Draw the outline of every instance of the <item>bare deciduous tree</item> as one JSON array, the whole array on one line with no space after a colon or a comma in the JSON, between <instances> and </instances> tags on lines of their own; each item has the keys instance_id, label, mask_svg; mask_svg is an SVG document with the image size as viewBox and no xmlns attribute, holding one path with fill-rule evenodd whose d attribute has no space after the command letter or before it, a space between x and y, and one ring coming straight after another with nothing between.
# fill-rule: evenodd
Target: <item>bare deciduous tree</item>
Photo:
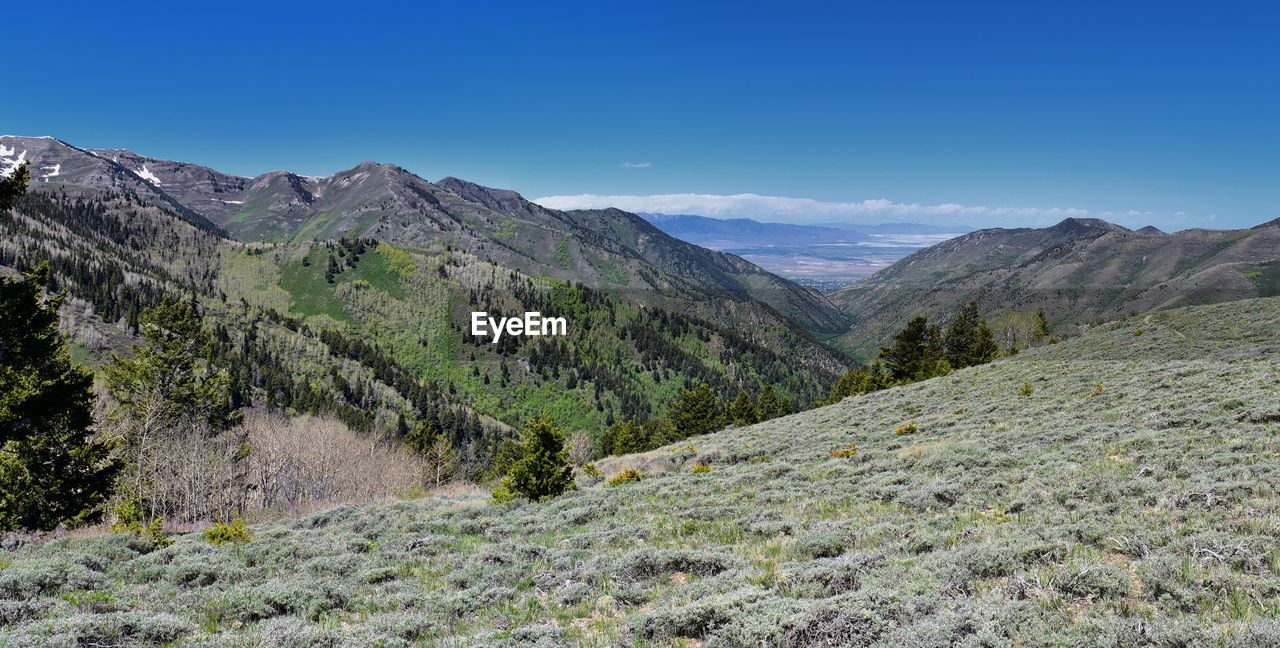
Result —
<instances>
[{"instance_id":1,"label":"bare deciduous tree","mask_svg":"<svg viewBox=\"0 0 1280 648\"><path fill-rule=\"evenodd\" d=\"M250 508L278 511L289 511L331 502L368 500L405 495L421 488L429 467L424 460L403 449L372 435L358 434L335 419L307 416L291 418L254 411L243 424L250 448L249 461Z\"/></svg>"},{"instance_id":2,"label":"bare deciduous tree","mask_svg":"<svg viewBox=\"0 0 1280 648\"><path fill-rule=\"evenodd\" d=\"M576 466L581 466L591 462L595 454L595 445L592 439L584 432L576 432L570 438L568 444L568 450L571 461Z\"/></svg>"},{"instance_id":3,"label":"bare deciduous tree","mask_svg":"<svg viewBox=\"0 0 1280 648\"><path fill-rule=\"evenodd\" d=\"M440 434L426 450L424 454L428 481L438 488L454 478L459 465L460 457L445 434Z\"/></svg>"}]
</instances>

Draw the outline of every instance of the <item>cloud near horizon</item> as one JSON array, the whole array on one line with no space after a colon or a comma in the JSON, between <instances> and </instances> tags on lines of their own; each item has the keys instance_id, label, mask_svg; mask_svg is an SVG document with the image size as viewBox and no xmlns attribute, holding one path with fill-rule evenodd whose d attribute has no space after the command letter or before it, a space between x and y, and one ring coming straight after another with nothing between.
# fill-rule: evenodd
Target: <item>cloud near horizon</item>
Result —
<instances>
[{"instance_id":1,"label":"cloud near horizon","mask_svg":"<svg viewBox=\"0 0 1280 648\"><path fill-rule=\"evenodd\" d=\"M639 169L652 168L653 164L650 162L622 162L621 165L623 168L634 169Z\"/></svg>"},{"instance_id":2,"label":"cloud near horizon","mask_svg":"<svg viewBox=\"0 0 1280 648\"><path fill-rule=\"evenodd\" d=\"M791 223L842 222L866 223L909 220L926 224L987 226L992 225L1046 225L1071 217L1090 217L1125 220L1140 219L1152 216L1152 212L1132 211L1091 212L1081 208L1003 207L963 205L952 203L935 204L903 203L880 199L851 202L828 202L805 198L770 196L749 193L728 195L682 193L646 195L605 195L587 194L548 196L535 199L536 203L552 209L600 209L612 207L634 212L666 214L685 214L724 218L733 217Z\"/></svg>"}]
</instances>

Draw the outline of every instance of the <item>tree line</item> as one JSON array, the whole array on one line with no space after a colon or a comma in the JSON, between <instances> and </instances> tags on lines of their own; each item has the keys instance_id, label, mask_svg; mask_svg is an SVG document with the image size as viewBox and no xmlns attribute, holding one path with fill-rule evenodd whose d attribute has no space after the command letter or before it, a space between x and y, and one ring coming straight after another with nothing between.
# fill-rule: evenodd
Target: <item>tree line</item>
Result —
<instances>
[{"instance_id":1,"label":"tree line","mask_svg":"<svg viewBox=\"0 0 1280 648\"><path fill-rule=\"evenodd\" d=\"M822 405L835 403L845 398L944 375L955 370L987 363L999 357L1002 352L990 327L975 301L971 301L959 309L947 322L945 328L931 324L926 316L915 317L894 336L890 345L881 348L878 357L871 363L850 370L833 385ZM1038 310L1034 322L1033 339L1041 341L1047 338L1054 342L1051 325L1043 310ZM1015 344L1003 351L1012 356L1020 351Z\"/></svg>"}]
</instances>

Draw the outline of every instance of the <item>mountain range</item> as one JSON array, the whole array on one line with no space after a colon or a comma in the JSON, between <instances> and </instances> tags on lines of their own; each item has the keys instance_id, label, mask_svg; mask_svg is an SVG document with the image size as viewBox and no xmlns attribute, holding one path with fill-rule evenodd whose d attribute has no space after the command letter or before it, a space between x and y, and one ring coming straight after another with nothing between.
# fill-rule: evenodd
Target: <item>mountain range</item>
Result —
<instances>
[{"instance_id":1,"label":"mountain range","mask_svg":"<svg viewBox=\"0 0 1280 648\"><path fill-rule=\"evenodd\" d=\"M1168 234L1150 226L1135 231L1097 219L1069 218L1049 228L981 229L919 251L855 285L831 294L832 300L854 319L850 330L840 338L840 345L861 357L868 357L908 320L918 314L940 319L972 299L993 317L997 330L1008 329L1012 340L1039 308L1067 331L1125 315L1152 312L1191 304L1210 303L1280 294L1280 222L1274 221L1244 230L1191 229Z\"/></svg>"},{"instance_id":2,"label":"mountain range","mask_svg":"<svg viewBox=\"0 0 1280 648\"><path fill-rule=\"evenodd\" d=\"M845 353L866 360L916 314L942 321L961 304L975 299L1008 344L1023 344L1031 316L1042 308L1064 335L1109 318L1185 305L1276 294L1280 285L1280 225L1275 222L1244 230L1187 230L1168 235L1152 227L1133 231L1101 220L1069 218L1050 228L980 229L918 251L852 286L827 295L797 285L735 255L707 249L680 237L705 245L858 242L870 236L921 230L918 224L891 224L863 230L685 216L638 215L615 209L562 211L541 207L516 193L449 177L432 183L394 165L367 162L323 178L278 171L247 179L192 163L167 161L117 149L85 149L53 138L0 137L0 172L29 161L38 194L71 196L67 200L99 200L105 214L146 213L157 221L127 246L148 247L170 217L193 229L190 235L172 227L169 236L196 240L218 260L211 268L207 258L172 267L171 285L188 288L201 276L203 288L309 322L318 328L336 327L354 334L423 318L422 308L448 311L423 339L439 337L454 375L471 359L456 357L460 338L439 332L444 326L462 329L467 305L500 284L557 282L598 291L616 301L601 326L617 328L619 308L690 316L777 358L789 368L770 370L772 376L789 382L800 401L822 391L820 384L849 366ZM322 268L338 240L376 241L383 265L402 252L414 257L416 270L434 267L444 296L429 304L397 282L373 280L364 282L397 303L372 319L365 310L375 307L342 287L364 270L327 281ZM696 336L702 371L731 376L739 369L705 333ZM514 393L491 398L498 389L474 387L468 397L510 421L519 417ZM402 348L414 373L441 370L438 365ZM121 265L125 276L150 277L129 264L165 253L153 248ZM105 244L85 234L76 254L102 254ZM110 326L94 326L100 339L117 339ZM21 251L11 238L9 258ZM51 206L43 217L57 220Z\"/></svg>"},{"instance_id":3,"label":"mountain range","mask_svg":"<svg viewBox=\"0 0 1280 648\"><path fill-rule=\"evenodd\" d=\"M542 411L570 429L597 435L615 421L657 418L685 386L707 382L722 398L771 385L800 405L815 401L851 361L818 339L843 332L848 320L822 294L791 283L737 257L676 240L635 215L616 210L562 212L543 208L511 192L452 178L429 182L391 164L364 163L323 178L276 171L247 179L191 163L165 161L124 150L85 149L53 138L0 137L0 172L28 162L34 179L29 192L0 223L0 273L26 270L45 260L52 264L51 286L70 293L62 312L77 356L92 365L128 348L136 336L140 311L166 297L195 299L216 332L223 363L233 366L239 397L297 412L332 411L357 428L392 431L425 422L448 430L468 460L483 466L509 428ZM469 314L480 309L501 316L533 311L569 318L569 335L555 338L508 338L496 345L469 335Z\"/></svg>"},{"instance_id":4,"label":"mountain range","mask_svg":"<svg viewBox=\"0 0 1280 648\"><path fill-rule=\"evenodd\" d=\"M532 275L545 275L593 286L624 288L666 297L699 300L726 294L740 300L759 300L814 331L833 332L844 327L845 318L817 293L798 287L734 256L703 249L667 236L635 215L617 210L562 212L544 208L511 191L488 188L452 177L432 184L395 165L366 162L326 177L309 177L278 170L247 179L194 164L154 159L123 150L93 150L76 147L53 138L25 138L0 136L0 163L7 168L29 160L39 183L121 191L173 210L198 227L220 230L242 241L293 242L363 236L422 249L452 248L469 251L495 263Z\"/></svg>"}]
</instances>

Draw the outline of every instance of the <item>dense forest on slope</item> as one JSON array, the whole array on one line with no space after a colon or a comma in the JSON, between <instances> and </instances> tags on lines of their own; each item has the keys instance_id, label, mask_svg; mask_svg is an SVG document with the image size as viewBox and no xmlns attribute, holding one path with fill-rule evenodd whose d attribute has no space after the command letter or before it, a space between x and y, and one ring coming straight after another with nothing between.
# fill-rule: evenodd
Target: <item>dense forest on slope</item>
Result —
<instances>
[{"instance_id":1,"label":"dense forest on slope","mask_svg":"<svg viewBox=\"0 0 1280 648\"><path fill-rule=\"evenodd\" d=\"M59 186L31 192L1 222L0 265L21 272L44 260L52 263L50 288L70 293L63 314L78 356L96 365L137 337L138 314L167 295L196 302L216 340L215 359L231 371L237 403L262 405L288 412L333 414L355 428L402 436L422 422L447 433L474 471L482 473L501 439L528 417L544 411L569 429L597 437L613 422L658 417L682 390L700 382L710 385L723 399L770 384L800 404L819 399L843 367L801 330L776 326L777 320L753 304L738 311L738 323L758 322L756 331L715 323L696 314L617 297L578 283L523 274L446 246L434 251L415 250L363 237L292 243L241 243L192 225L174 213L124 193ZM555 338L504 338L497 344L468 335L469 313L477 309L498 315L536 311L568 317L569 335Z\"/></svg>"}]
</instances>

